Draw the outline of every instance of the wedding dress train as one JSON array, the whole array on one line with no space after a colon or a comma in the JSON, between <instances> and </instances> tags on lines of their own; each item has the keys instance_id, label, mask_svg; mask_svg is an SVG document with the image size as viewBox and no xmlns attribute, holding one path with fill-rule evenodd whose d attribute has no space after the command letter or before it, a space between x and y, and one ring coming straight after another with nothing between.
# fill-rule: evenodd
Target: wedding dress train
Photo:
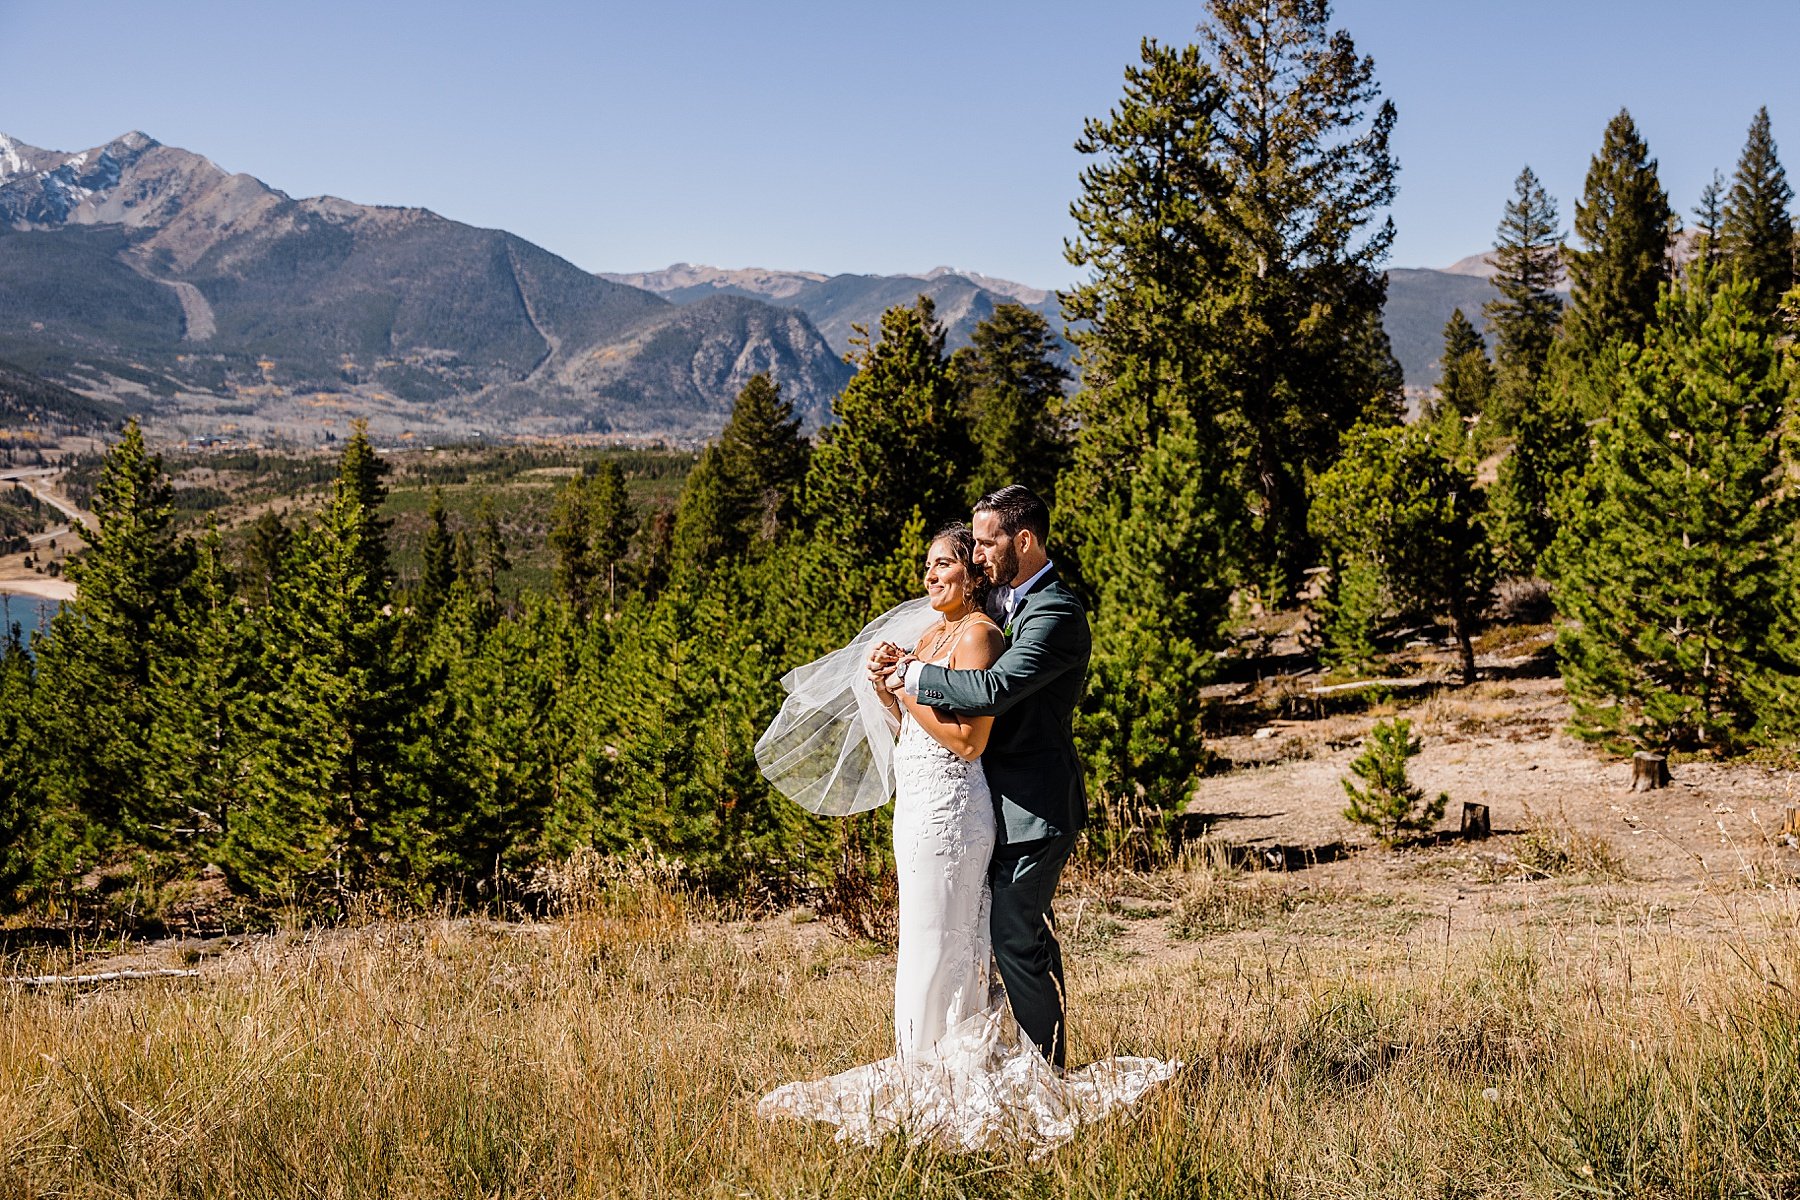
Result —
<instances>
[{"instance_id":1,"label":"wedding dress train","mask_svg":"<svg viewBox=\"0 0 1800 1200\"><path fill-rule=\"evenodd\" d=\"M996 815L980 765L966 762L907 719L894 752L896 791L893 833L899 880L899 925L895 1001L896 1055L819 1080L785 1084L761 1099L758 1113L835 1123L838 1139L873 1145L895 1132L967 1151L1018 1143L1042 1152L1070 1138L1079 1125L1134 1102L1146 1089L1172 1076L1180 1064L1145 1058L1114 1058L1059 1075L1018 1029L991 965L987 871L996 839Z\"/></svg>"}]
</instances>

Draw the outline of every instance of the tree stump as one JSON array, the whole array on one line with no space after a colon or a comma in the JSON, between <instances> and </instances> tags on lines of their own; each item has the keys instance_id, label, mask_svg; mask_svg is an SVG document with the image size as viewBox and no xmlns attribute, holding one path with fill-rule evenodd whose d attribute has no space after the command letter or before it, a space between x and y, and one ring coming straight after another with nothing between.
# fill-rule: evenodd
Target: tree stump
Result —
<instances>
[{"instance_id":1,"label":"tree stump","mask_svg":"<svg viewBox=\"0 0 1800 1200\"><path fill-rule=\"evenodd\" d=\"M1800 806L1787 806L1784 810L1784 817L1782 831L1783 836L1800 837Z\"/></svg>"},{"instance_id":2,"label":"tree stump","mask_svg":"<svg viewBox=\"0 0 1800 1200\"><path fill-rule=\"evenodd\" d=\"M1483 804L1465 802L1462 807L1461 837L1466 840L1486 839L1491 833L1491 822L1489 806Z\"/></svg>"},{"instance_id":3,"label":"tree stump","mask_svg":"<svg viewBox=\"0 0 1800 1200\"><path fill-rule=\"evenodd\" d=\"M1633 757L1633 771L1631 791L1636 792L1661 789L1668 786L1671 778L1665 754L1639 750Z\"/></svg>"}]
</instances>

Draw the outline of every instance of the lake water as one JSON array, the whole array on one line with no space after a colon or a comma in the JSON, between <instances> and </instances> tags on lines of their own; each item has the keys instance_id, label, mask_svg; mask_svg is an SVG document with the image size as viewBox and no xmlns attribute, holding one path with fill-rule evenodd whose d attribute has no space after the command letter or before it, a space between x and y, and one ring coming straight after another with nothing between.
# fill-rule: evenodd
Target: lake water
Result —
<instances>
[{"instance_id":1,"label":"lake water","mask_svg":"<svg viewBox=\"0 0 1800 1200\"><path fill-rule=\"evenodd\" d=\"M0 638L15 622L21 626L23 639L28 646L35 635L47 626L60 605L58 601L29 596L0 593Z\"/></svg>"}]
</instances>

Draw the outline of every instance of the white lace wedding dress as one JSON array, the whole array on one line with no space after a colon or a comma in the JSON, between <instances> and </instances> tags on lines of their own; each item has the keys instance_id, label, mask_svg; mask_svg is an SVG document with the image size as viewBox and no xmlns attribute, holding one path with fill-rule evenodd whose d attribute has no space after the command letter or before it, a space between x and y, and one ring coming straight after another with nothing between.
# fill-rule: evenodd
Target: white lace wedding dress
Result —
<instances>
[{"instance_id":1,"label":"white lace wedding dress","mask_svg":"<svg viewBox=\"0 0 1800 1200\"><path fill-rule=\"evenodd\" d=\"M996 813L980 765L967 763L906 719L894 755L896 793L893 832L899 879L899 925L895 1004L896 1055L820 1080L785 1084L760 1100L758 1114L828 1122L838 1126L838 1139L874 1145L893 1132L966 1150L1018 1143L1042 1152L1070 1138L1079 1125L1134 1102L1146 1089L1174 1074L1180 1064L1145 1058L1114 1058L1060 1075L1020 1033L991 967L987 870L996 839Z\"/></svg>"}]
</instances>

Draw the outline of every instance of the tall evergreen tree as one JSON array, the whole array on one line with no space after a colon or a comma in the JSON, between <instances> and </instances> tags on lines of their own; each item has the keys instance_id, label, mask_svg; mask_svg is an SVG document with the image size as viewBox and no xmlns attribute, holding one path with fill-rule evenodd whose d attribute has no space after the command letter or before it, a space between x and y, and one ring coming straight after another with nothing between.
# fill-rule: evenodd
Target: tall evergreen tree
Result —
<instances>
[{"instance_id":1,"label":"tall evergreen tree","mask_svg":"<svg viewBox=\"0 0 1800 1200\"><path fill-rule=\"evenodd\" d=\"M1720 218L1720 245L1726 268L1739 272L1752 283L1752 308L1761 315L1771 316L1795 281L1795 230L1789 209L1794 193L1778 157L1767 108L1762 107L1753 119Z\"/></svg>"},{"instance_id":2,"label":"tall evergreen tree","mask_svg":"<svg viewBox=\"0 0 1800 1200\"><path fill-rule=\"evenodd\" d=\"M36 671L30 653L25 649L18 623L12 623L0 643L0 913L11 911L22 887L32 881L37 847L44 827L40 773L42 752L30 735Z\"/></svg>"},{"instance_id":3,"label":"tall evergreen tree","mask_svg":"<svg viewBox=\"0 0 1800 1200\"><path fill-rule=\"evenodd\" d=\"M1434 414L1456 420L1459 430L1467 421L1479 417L1486 406L1493 384L1494 374L1484 339L1458 307L1453 312L1444 329L1437 405Z\"/></svg>"},{"instance_id":4,"label":"tall evergreen tree","mask_svg":"<svg viewBox=\"0 0 1800 1200\"><path fill-rule=\"evenodd\" d=\"M619 587L619 569L626 555L636 518L628 496L623 471L615 460L608 458L591 471L572 480L557 492L550 542L557 555L557 583L564 597L581 617L616 610Z\"/></svg>"},{"instance_id":5,"label":"tall evergreen tree","mask_svg":"<svg viewBox=\"0 0 1800 1200\"><path fill-rule=\"evenodd\" d=\"M193 563L192 543L176 534L173 522L173 487L134 419L106 455L91 504L99 525L81 531L91 548L68 566L78 597L59 611L40 647L36 740L55 765L42 776L56 811L87 822L87 836L102 846L121 836L137 842L162 818L162 804L148 780L148 696L154 663L165 654L180 652L165 637Z\"/></svg>"},{"instance_id":6,"label":"tall evergreen tree","mask_svg":"<svg viewBox=\"0 0 1800 1200\"><path fill-rule=\"evenodd\" d=\"M1589 434L1583 414L1585 408L1612 408L1616 391L1605 374L1629 345L1602 350L1601 361L1584 368L1574 366L1556 371L1559 387L1546 378L1535 384L1515 424L1512 446L1500 464L1492 495L1490 523L1493 542L1502 569L1509 575L1526 579L1544 570L1543 557L1559 530L1559 518L1587 461ZM1588 398L1602 385L1606 388L1604 401Z\"/></svg>"},{"instance_id":7,"label":"tall evergreen tree","mask_svg":"<svg viewBox=\"0 0 1800 1200\"><path fill-rule=\"evenodd\" d=\"M1362 418L1400 419L1401 374L1380 319L1387 294L1383 263L1395 236L1391 219L1381 215L1396 195L1398 166L1389 148L1396 109L1381 97L1372 59L1359 54L1348 32L1332 29L1327 0L1208 0L1209 19L1201 28L1203 48L1211 59L1221 101L1213 120L1212 158L1223 176L1224 190L1208 214L1228 254L1224 273L1211 284L1220 310L1212 330L1221 347L1217 379L1232 399L1243 483L1255 506L1254 572L1280 595L1290 591L1313 562L1307 522L1307 475L1328 466L1345 431Z\"/></svg>"},{"instance_id":8,"label":"tall evergreen tree","mask_svg":"<svg viewBox=\"0 0 1800 1200\"><path fill-rule=\"evenodd\" d=\"M1590 162L1583 199L1577 203L1573 231L1585 248L1567 248L1565 258L1572 290L1571 306L1563 326L1577 358L1592 358L1613 341L1637 342L1654 315L1659 291L1670 279L1670 247L1675 216L1657 176L1657 167L1627 110L1622 109L1607 125L1600 151Z\"/></svg>"},{"instance_id":9,"label":"tall evergreen tree","mask_svg":"<svg viewBox=\"0 0 1800 1200\"><path fill-rule=\"evenodd\" d=\"M975 327L970 344L952 357L952 370L966 394L972 435L982 458L966 487L969 502L1012 483L1022 484L1053 504L1057 476L1066 464L1072 437L1063 408L1063 391L1071 376L1055 359L1055 334L1041 314L1015 303L997 305L992 315Z\"/></svg>"},{"instance_id":10,"label":"tall evergreen tree","mask_svg":"<svg viewBox=\"0 0 1800 1200\"><path fill-rule=\"evenodd\" d=\"M1226 267L1227 250L1208 213L1225 184L1208 153L1220 90L1196 47L1170 48L1145 40L1140 63L1127 68L1123 98L1105 119L1089 119L1077 149L1092 157L1072 212L1079 230L1066 255L1091 277L1064 298L1082 364L1082 388L1069 402L1078 433L1070 467L1059 482L1051 549L1060 562L1077 557L1093 598L1094 645L1088 693L1076 718L1098 820L1092 837L1103 853L1135 856L1151 852L1169 815L1185 803L1205 752L1198 725L1198 690L1218 649L1247 511L1226 432L1234 401L1217 382L1211 332L1216 316L1213 282Z\"/></svg>"},{"instance_id":11,"label":"tall evergreen tree","mask_svg":"<svg viewBox=\"0 0 1800 1200\"><path fill-rule=\"evenodd\" d=\"M1215 297L1209 283L1225 268L1225 248L1206 218L1225 181L1211 159L1212 121L1220 103L1218 83L1193 46L1172 49L1147 38L1140 48L1141 62L1126 69L1123 97L1104 119L1089 118L1075 149L1094 160L1081 172L1081 193L1070 209L1079 231L1064 253L1071 263L1088 271L1088 280L1064 294L1064 312L1078 351L1083 386L1068 404L1078 435L1070 468L1058 482L1059 524L1077 554L1105 533L1104 508L1168 424L1172 409L1190 407L1216 440L1228 406L1213 385L1209 329ZM1240 499L1225 500L1226 480L1211 480L1229 514L1244 510Z\"/></svg>"},{"instance_id":12,"label":"tall evergreen tree","mask_svg":"<svg viewBox=\"0 0 1800 1200\"><path fill-rule=\"evenodd\" d=\"M697 594L668 593L640 629L644 637L636 646L623 646L612 671L615 680L638 682L622 715L633 730L621 737L614 803L640 815L701 879L716 886L791 880L829 832L771 789L757 768L752 748L779 703L781 657L764 652L770 623L745 616L759 609L760 570L716 573Z\"/></svg>"},{"instance_id":13,"label":"tall evergreen tree","mask_svg":"<svg viewBox=\"0 0 1800 1200\"><path fill-rule=\"evenodd\" d=\"M1560 272L1561 241L1556 206L1527 165L1516 180L1514 198L1506 204L1492 259L1496 272L1493 284L1502 295L1484 305L1484 312L1495 332L1497 380L1488 424L1490 436L1510 436L1534 398L1539 380L1543 376L1562 310L1562 301L1556 290Z\"/></svg>"},{"instance_id":14,"label":"tall evergreen tree","mask_svg":"<svg viewBox=\"0 0 1800 1200\"><path fill-rule=\"evenodd\" d=\"M1700 273L1705 277L1718 282L1722 277L1719 268L1722 261L1720 238L1723 222L1724 184L1722 175L1716 170L1700 194L1699 203L1694 211L1695 223L1695 240L1692 247L1693 259L1687 271Z\"/></svg>"},{"instance_id":15,"label":"tall evergreen tree","mask_svg":"<svg viewBox=\"0 0 1800 1200\"><path fill-rule=\"evenodd\" d=\"M804 496L813 539L837 565L820 585L833 594L842 592L846 574L882 563L898 546L906 523L915 510L932 526L967 515L962 485L974 470L975 452L944 352L944 332L929 298L921 295L912 307L891 307L882 316L878 338L863 333L854 359L860 369L834 403L835 422L823 429L809 464Z\"/></svg>"},{"instance_id":16,"label":"tall evergreen tree","mask_svg":"<svg viewBox=\"0 0 1800 1200\"><path fill-rule=\"evenodd\" d=\"M477 505L474 537L465 539L460 534L454 557L459 578L468 580L473 591L490 612L497 612L501 599L501 578L513 568L504 531L491 495L484 495Z\"/></svg>"},{"instance_id":17,"label":"tall evergreen tree","mask_svg":"<svg viewBox=\"0 0 1800 1200\"><path fill-rule=\"evenodd\" d=\"M313 900L383 887L412 892L429 876L434 853L425 804L408 769L416 705L410 666L399 655L400 618L387 606L387 563L368 546L382 530L372 510L367 459L353 439L343 452L333 499L316 526L297 539L265 619L261 670L267 681L253 715L256 750L246 775L244 804L227 832L221 858L236 887L255 893Z\"/></svg>"},{"instance_id":18,"label":"tall evergreen tree","mask_svg":"<svg viewBox=\"0 0 1800 1200\"><path fill-rule=\"evenodd\" d=\"M433 618L447 600L456 581L454 540L450 531L441 487L433 487L427 514L427 525L420 545L421 573L416 602L417 611L426 619Z\"/></svg>"},{"instance_id":19,"label":"tall evergreen tree","mask_svg":"<svg viewBox=\"0 0 1800 1200\"><path fill-rule=\"evenodd\" d=\"M1792 602L1781 566L1800 509L1782 478L1781 437L1788 390L1766 318L1757 312L1755 282L1740 276L1715 292L1695 281L1665 298L1642 351L1629 355L1617 415L1600 430L1598 450L1554 547L1557 607L1565 620L1558 642L1559 662L1575 711L1576 731L1608 741L1654 749L1731 746L1756 724L1755 689L1770 669L1770 631Z\"/></svg>"},{"instance_id":20,"label":"tall evergreen tree","mask_svg":"<svg viewBox=\"0 0 1800 1200\"><path fill-rule=\"evenodd\" d=\"M493 621L472 589L459 583L442 610L422 657L422 673L436 684L424 703L424 736L412 748L416 773L426 783L431 826L437 837L431 864L440 886L473 897L490 896L539 864L576 848L547 837L554 814L569 804L582 747L577 737L582 709L596 702L595 681L582 672L583 638L571 608L554 597L524 597L516 615Z\"/></svg>"},{"instance_id":21,"label":"tall evergreen tree","mask_svg":"<svg viewBox=\"0 0 1800 1200\"><path fill-rule=\"evenodd\" d=\"M360 574L366 599L379 604L387 603L392 591L391 567L387 537L391 522L379 515L388 495L384 479L389 471L388 465L378 454L368 436L366 420L353 421L352 434L341 453L336 487L345 499L344 514L355 514Z\"/></svg>"},{"instance_id":22,"label":"tall evergreen tree","mask_svg":"<svg viewBox=\"0 0 1800 1200\"><path fill-rule=\"evenodd\" d=\"M201 538L191 584L168 619L163 641L180 652L163 655L151 666L148 784L160 811L148 844L174 851L192 867L209 862L230 834L232 822L242 803L252 749L251 714L255 699L259 631L235 593L233 581L224 563L222 540L215 528Z\"/></svg>"},{"instance_id":23,"label":"tall evergreen tree","mask_svg":"<svg viewBox=\"0 0 1800 1200\"><path fill-rule=\"evenodd\" d=\"M780 397L779 389L766 375L757 374L740 393L719 441L705 450L687 480L674 520L671 554L681 562L704 567L743 557L754 547L767 547L795 526L810 450L791 405Z\"/></svg>"},{"instance_id":24,"label":"tall evergreen tree","mask_svg":"<svg viewBox=\"0 0 1800 1200\"><path fill-rule=\"evenodd\" d=\"M1495 580L1475 479L1444 454L1428 431L1418 426L1361 426L1346 436L1343 456L1319 480L1312 514L1316 533L1338 563L1368 563L1379 571L1388 595L1404 608L1446 618L1460 647L1464 683L1474 683L1476 671L1472 637Z\"/></svg>"},{"instance_id":25,"label":"tall evergreen tree","mask_svg":"<svg viewBox=\"0 0 1800 1200\"><path fill-rule=\"evenodd\" d=\"M261 513L253 524L245 543L243 569L239 576L239 585L254 605L265 606L269 603L283 564L287 560L293 536L278 514L271 508Z\"/></svg>"}]
</instances>

